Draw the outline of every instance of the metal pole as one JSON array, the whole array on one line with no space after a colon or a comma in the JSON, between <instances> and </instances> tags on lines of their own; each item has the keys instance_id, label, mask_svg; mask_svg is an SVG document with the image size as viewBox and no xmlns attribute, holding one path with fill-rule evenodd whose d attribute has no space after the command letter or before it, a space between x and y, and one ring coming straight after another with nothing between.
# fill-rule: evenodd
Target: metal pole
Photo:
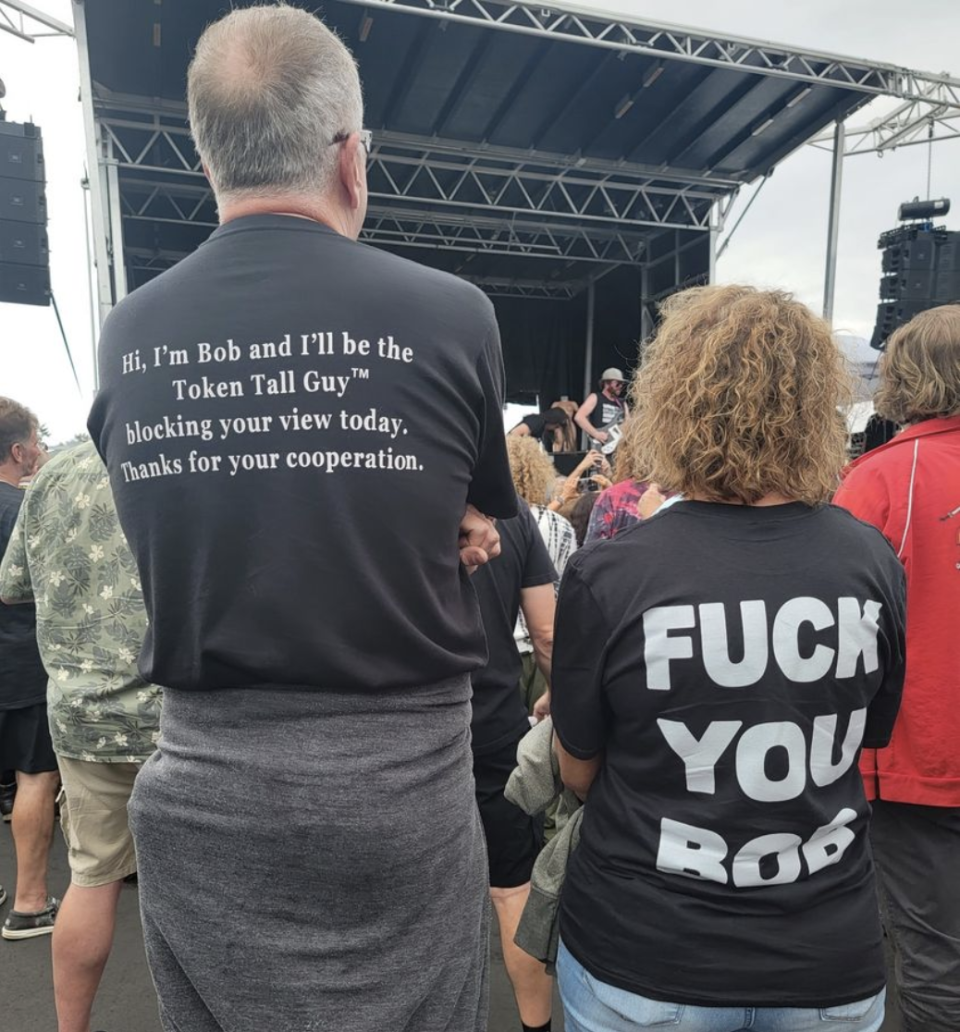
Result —
<instances>
[{"instance_id":1,"label":"metal pole","mask_svg":"<svg viewBox=\"0 0 960 1032\"><path fill-rule=\"evenodd\" d=\"M99 374L98 365L96 307L93 287L94 265L91 250L89 205L89 178L85 176L81 183L83 194L83 201L85 225L85 251L87 259L87 285L88 291L92 357L93 394L96 394L99 388Z\"/></svg>"},{"instance_id":2,"label":"metal pole","mask_svg":"<svg viewBox=\"0 0 960 1032\"><path fill-rule=\"evenodd\" d=\"M90 211L94 260L96 268L98 310L98 325L102 325L113 304L109 257L107 247L108 228L104 193L103 162L97 122L94 109L85 20L85 10L83 0L73 0L73 10L78 50L81 96L90 189ZM94 380L98 379L95 369Z\"/></svg>"},{"instance_id":3,"label":"metal pole","mask_svg":"<svg viewBox=\"0 0 960 1032\"><path fill-rule=\"evenodd\" d=\"M709 236L709 250L708 283L712 285L716 283L717 275L718 244L719 234L719 215L716 202L711 209Z\"/></svg>"},{"instance_id":4,"label":"metal pole","mask_svg":"<svg viewBox=\"0 0 960 1032\"><path fill-rule=\"evenodd\" d=\"M116 163L112 159L106 168L108 185L111 250L114 285L114 302L119 303L127 294L126 272L124 258L122 214L118 171ZM110 158L114 157L110 146Z\"/></svg>"},{"instance_id":5,"label":"metal pole","mask_svg":"<svg viewBox=\"0 0 960 1032\"><path fill-rule=\"evenodd\" d=\"M823 316L826 321L832 324L833 319L837 268L839 225L841 201L843 161L845 146L845 128L843 120L838 120L835 127L831 182L829 219L824 290Z\"/></svg>"},{"instance_id":6,"label":"metal pole","mask_svg":"<svg viewBox=\"0 0 960 1032\"><path fill-rule=\"evenodd\" d=\"M584 384L583 399L585 400L591 392L592 388L593 375L592 371L593 361L595 302L595 295L596 289L595 284L592 280L587 287L587 308L585 354L584 367ZM584 431L581 436L586 443L587 436Z\"/></svg>"},{"instance_id":7,"label":"metal pole","mask_svg":"<svg viewBox=\"0 0 960 1032\"><path fill-rule=\"evenodd\" d=\"M649 267L645 264L641 271L641 341L642 345L652 337L655 329L655 323L650 311L649 291Z\"/></svg>"}]
</instances>

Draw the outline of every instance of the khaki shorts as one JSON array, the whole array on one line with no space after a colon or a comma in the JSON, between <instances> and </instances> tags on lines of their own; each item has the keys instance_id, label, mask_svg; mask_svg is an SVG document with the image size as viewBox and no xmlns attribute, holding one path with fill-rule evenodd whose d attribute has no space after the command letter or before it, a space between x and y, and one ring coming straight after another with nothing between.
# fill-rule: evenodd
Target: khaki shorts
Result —
<instances>
[{"instance_id":1,"label":"khaki shorts","mask_svg":"<svg viewBox=\"0 0 960 1032\"><path fill-rule=\"evenodd\" d=\"M84 887L98 887L118 881L135 872L137 867L133 840L128 823L127 806L140 765L128 763L102 763L82 761L58 756L63 788L60 797L62 831L68 847L68 858L74 884Z\"/></svg>"}]
</instances>

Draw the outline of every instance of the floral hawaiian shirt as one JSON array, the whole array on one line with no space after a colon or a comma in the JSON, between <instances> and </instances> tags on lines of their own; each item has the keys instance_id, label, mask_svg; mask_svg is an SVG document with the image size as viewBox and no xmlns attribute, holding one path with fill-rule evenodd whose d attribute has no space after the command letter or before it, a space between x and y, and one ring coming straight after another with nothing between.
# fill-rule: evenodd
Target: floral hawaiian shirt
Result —
<instances>
[{"instance_id":1,"label":"floral hawaiian shirt","mask_svg":"<svg viewBox=\"0 0 960 1032\"><path fill-rule=\"evenodd\" d=\"M51 733L56 752L64 757L97 762L142 762L154 751L159 734L160 689L145 682L138 673L137 660L147 624L138 572L118 521L107 473L91 441L58 452L38 473L28 489L0 569L0 594L4 599L36 602L38 646L49 678L47 702Z\"/></svg>"}]
</instances>

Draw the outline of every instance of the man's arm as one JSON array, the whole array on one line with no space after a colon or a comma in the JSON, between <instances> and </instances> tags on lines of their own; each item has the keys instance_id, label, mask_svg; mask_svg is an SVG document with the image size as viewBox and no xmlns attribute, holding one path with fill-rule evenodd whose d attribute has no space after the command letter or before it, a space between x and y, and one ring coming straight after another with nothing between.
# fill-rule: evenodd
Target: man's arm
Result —
<instances>
[{"instance_id":1,"label":"man's arm","mask_svg":"<svg viewBox=\"0 0 960 1032\"><path fill-rule=\"evenodd\" d=\"M549 583L522 589L521 594L521 608L534 651L535 662L549 685L551 677L551 672L553 645L553 632L556 607L555 585ZM533 715L540 719L548 715L550 711L549 690L536 702Z\"/></svg>"},{"instance_id":2,"label":"man's arm","mask_svg":"<svg viewBox=\"0 0 960 1032\"><path fill-rule=\"evenodd\" d=\"M558 737L554 735L554 749L559 761L561 779L566 788L574 792L581 800L585 800L601 766L602 758L600 754L586 760L579 759L568 752L563 746Z\"/></svg>"}]
</instances>

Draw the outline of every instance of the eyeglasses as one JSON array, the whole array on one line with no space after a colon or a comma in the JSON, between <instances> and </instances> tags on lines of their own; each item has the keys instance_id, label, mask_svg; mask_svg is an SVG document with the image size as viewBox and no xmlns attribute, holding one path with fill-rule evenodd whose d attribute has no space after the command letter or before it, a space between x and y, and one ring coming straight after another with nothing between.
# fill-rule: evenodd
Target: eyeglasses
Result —
<instances>
[{"instance_id":1,"label":"eyeglasses","mask_svg":"<svg viewBox=\"0 0 960 1032\"><path fill-rule=\"evenodd\" d=\"M373 135L371 130L365 129L358 130L360 143L364 147L368 160L372 154L372 149ZM347 132L339 132L333 139L330 145L340 144L346 141L352 134Z\"/></svg>"}]
</instances>

